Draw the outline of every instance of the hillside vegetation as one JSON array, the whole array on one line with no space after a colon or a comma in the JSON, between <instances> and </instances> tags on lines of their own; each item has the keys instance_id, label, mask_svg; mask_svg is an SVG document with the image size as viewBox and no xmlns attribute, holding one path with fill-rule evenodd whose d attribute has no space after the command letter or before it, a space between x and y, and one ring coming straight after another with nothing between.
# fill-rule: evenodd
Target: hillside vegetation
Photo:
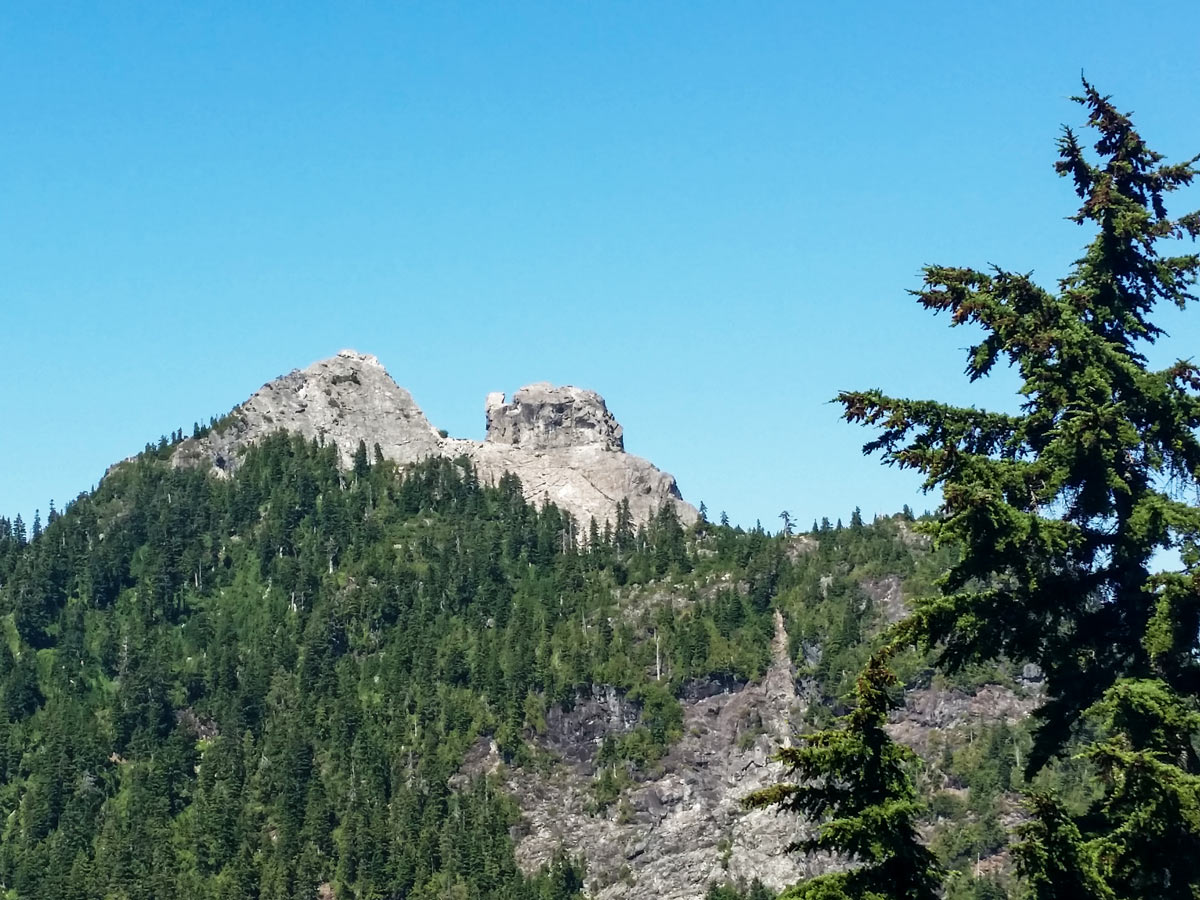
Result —
<instances>
[{"instance_id":1,"label":"hillside vegetation","mask_svg":"<svg viewBox=\"0 0 1200 900\"><path fill-rule=\"evenodd\" d=\"M403 472L360 448L353 471L339 471L335 449L279 433L251 449L233 479L171 467L157 449L121 466L27 542L7 520L0 529L0 822L0 880L15 897L304 897L332 888L337 897L572 897L587 882L583 862L567 852L545 872L526 878L515 866L509 834L516 806L486 778L457 793L447 786L477 736L493 735L508 765L536 765L530 742L551 704L572 704L580 688L612 684L640 708L640 725L603 749L634 780L681 734L680 690L700 678L732 684L760 678L768 664L775 609L784 613L799 674L814 696L808 712L812 726L836 713L883 615L861 585L890 574L926 586L946 562L913 536L906 518L817 525L809 536L772 535L704 522L684 530L668 509L640 528L621 515L613 527L581 527L553 507L532 508L512 479L481 485L466 461L434 460ZM937 813L988 833L941 840L950 863L1002 843L994 802L1010 785L1012 739L994 733L979 763L945 750L953 776L988 780L965 801L942 799ZM667 586L677 601L629 605L653 585ZM598 809L619 785L597 783ZM929 674L914 656L907 674L918 681Z\"/></svg>"}]
</instances>

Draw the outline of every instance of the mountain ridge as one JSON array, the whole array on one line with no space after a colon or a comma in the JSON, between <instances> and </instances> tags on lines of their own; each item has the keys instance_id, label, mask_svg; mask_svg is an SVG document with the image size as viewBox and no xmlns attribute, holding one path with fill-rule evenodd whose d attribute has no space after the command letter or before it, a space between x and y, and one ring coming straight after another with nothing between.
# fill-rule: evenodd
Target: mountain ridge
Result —
<instances>
[{"instance_id":1,"label":"mountain ridge","mask_svg":"<svg viewBox=\"0 0 1200 900\"><path fill-rule=\"evenodd\" d=\"M626 500L631 521L646 523L666 504L672 504L683 525L695 523L699 512L684 500L674 477L649 461L624 451L623 429L596 391L539 382L519 388L506 403L506 394L492 391L484 402L488 433L483 441L455 438L434 428L410 393L392 378L377 357L349 349L269 381L205 433L184 439L172 453L173 466L210 466L219 476L232 473L244 448L276 430L291 431L312 439L337 443L341 467L350 469L358 443L403 466L432 457L468 457L483 480L497 481L508 472L519 477L527 503L552 502L573 516L580 528L617 522L620 504Z\"/></svg>"}]
</instances>

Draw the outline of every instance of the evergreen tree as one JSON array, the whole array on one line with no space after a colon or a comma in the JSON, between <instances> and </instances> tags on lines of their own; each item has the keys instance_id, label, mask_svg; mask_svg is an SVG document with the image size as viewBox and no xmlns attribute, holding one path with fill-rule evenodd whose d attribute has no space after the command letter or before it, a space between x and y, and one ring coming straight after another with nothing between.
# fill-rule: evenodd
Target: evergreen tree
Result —
<instances>
[{"instance_id":1,"label":"evergreen tree","mask_svg":"<svg viewBox=\"0 0 1200 900\"><path fill-rule=\"evenodd\" d=\"M1194 900L1200 881L1200 779L1197 774L1195 736L1200 734L1200 712L1159 680L1125 680L1112 687L1092 712L1107 738L1091 745L1083 753L1100 772L1106 792L1081 829L1054 797L1036 793L1029 801L1034 820L1022 829L1023 841L1015 850L1038 900L1072 896Z\"/></svg>"},{"instance_id":2,"label":"evergreen tree","mask_svg":"<svg viewBox=\"0 0 1200 900\"><path fill-rule=\"evenodd\" d=\"M356 479L364 479L369 475L370 469L370 464L366 444L364 440L360 439L358 443L353 457L352 468L353 473Z\"/></svg>"},{"instance_id":3,"label":"evergreen tree","mask_svg":"<svg viewBox=\"0 0 1200 900\"><path fill-rule=\"evenodd\" d=\"M819 825L817 836L796 841L788 849L848 856L860 864L856 869L817 876L784 893L791 900L936 900L942 874L934 857L918 838L917 820L920 809L908 770L916 755L893 740L884 729L890 711L899 705L896 675L887 666L888 648L873 655L858 679L854 693L855 707L838 728L802 736L802 745L782 748L776 757L799 783L780 783L751 794L743 803L752 808L772 808L800 814Z\"/></svg>"},{"instance_id":4,"label":"evergreen tree","mask_svg":"<svg viewBox=\"0 0 1200 900\"><path fill-rule=\"evenodd\" d=\"M905 630L923 646L940 648L940 662L952 671L999 656L1036 661L1045 673L1046 699L1036 713L1039 724L1028 768L1031 773L1062 752L1087 714L1100 736L1084 753L1109 776L1108 792L1089 815L1074 820L1050 800L1034 798L1037 819L1026 835L1023 864L1038 897L1194 897L1200 822L1196 804L1195 713L1200 679L1200 510L1181 499L1200 488L1200 367L1182 360L1161 370L1150 370L1143 349L1164 333L1150 318L1156 304L1194 302L1200 255L1169 255L1178 239L1200 235L1200 213L1168 217L1165 196L1194 180L1196 159L1171 166L1146 146L1129 119L1085 81L1080 98L1096 136L1094 163L1071 128L1063 129L1056 170L1071 179L1082 204L1072 220L1098 229L1094 238L1055 292L1016 272L931 266L917 296L926 309L949 312L952 325L973 324L985 333L967 355L970 380L983 378L1003 359L1015 367L1021 380L1019 412L1003 413L888 397L879 391L841 393L845 418L881 429L864 450L925 474L925 488L942 490L940 516L921 526L938 545L960 547L960 557L941 582L941 595L920 601ZM1166 548L1182 551L1184 571L1151 576L1152 557Z\"/></svg>"},{"instance_id":5,"label":"evergreen tree","mask_svg":"<svg viewBox=\"0 0 1200 900\"><path fill-rule=\"evenodd\" d=\"M1018 830L1023 842L1015 848L1019 869L1028 884L1032 900L1074 900L1079 897L1094 900L1116 900L1116 896L1101 876L1099 862L1092 847L1087 846L1076 823L1061 802L1048 793L1038 792L1030 796L1029 809L1033 818Z\"/></svg>"}]
</instances>

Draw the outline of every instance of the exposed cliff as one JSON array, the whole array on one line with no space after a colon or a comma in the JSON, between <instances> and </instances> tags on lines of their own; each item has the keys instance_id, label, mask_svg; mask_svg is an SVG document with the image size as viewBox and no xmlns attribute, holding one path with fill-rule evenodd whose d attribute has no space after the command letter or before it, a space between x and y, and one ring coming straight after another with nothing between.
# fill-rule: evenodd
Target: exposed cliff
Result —
<instances>
[{"instance_id":1,"label":"exposed cliff","mask_svg":"<svg viewBox=\"0 0 1200 900\"><path fill-rule=\"evenodd\" d=\"M683 692L683 735L657 765L625 787L619 799L600 812L594 806L598 752L605 738L629 733L639 723L636 709L611 688L594 687L569 709L555 707L547 714L545 732L533 740L557 762L550 768L504 768L493 744L482 739L459 777L498 772L522 809L522 823L515 832L517 860L526 871L535 872L561 848L586 860L590 896L607 900L653 897L665 900L699 900L712 882L748 883L756 877L773 891L845 864L835 858L788 853L785 847L807 833L808 826L797 817L741 807L740 798L781 779L783 771L772 758L778 748L790 743L809 703L821 703L810 680L798 677L789 655L783 617L776 611L771 667L760 681L744 684L698 683ZM1016 690L989 683L975 689L927 686L908 691L905 706L896 712L887 730L924 758L925 789L963 795L962 785L944 768L947 749L964 746L983 730L1001 722L1012 725L1026 718L1037 701L1037 684L1028 682ZM891 576L862 583L865 594L878 593L875 619L890 622L903 607L898 578ZM1011 864L1004 850L976 859L974 874L1003 871ZM1004 822L1010 829L1020 820L1015 797L1002 804L1014 811ZM924 826L928 837L954 825L936 820ZM653 604L672 603L673 599L656 590Z\"/></svg>"},{"instance_id":2,"label":"exposed cliff","mask_svg":"<svg viewBox=\"0 0 1200 900\"><path fill-rule=\"evenodd\" d=\"M619 800L602 813L591 812L595 753L604 735L624 733L634 721L613 691L599 691L578 703L572 715L556 717L542 745L560 754L560 763L548 774L526 769L503 770L506 786L522 806L523 822L515 834L517 860L527 872L537 871L560 847L586 860L590 895L607 900L653 897L665 900L700 900L711 882L749 882L757 877L773 891L841 865L829 857L788 854L785 847L807 831L800 819L763 810L743 811L739 799L781 779L782 768L770 758L790 737L790 725L805 702L792 683L786 661L781 659L762 682L684 702L684 735L653 774L627 788ZM934 753L991 723L1021 721L1033 707L1034 700L993 684L976 693L924 689L912 693L888 730L923 755L934 777L941 778ZM471 773L501 769L495 750L483 742L471 762ZM1008 866L1006 851L976 861L976 875Z\"/></svg>"},{"instance_id":3,"label":"exposed cliff","mask_svg":"<svg viewBox=\"0 0 1200 900\"><path fill-rule=\"evenodd\" d=\"M503 393L495 392L488 395L485 407L487 422L486 442L537 451L594 446L613 452L624 452L623 429L608 410L604 400L598 393L570 386L558 387L542 382L523 387L515 393L511 402L506 403Z\"/></svg>"},{"instance_id":4,"label":"exposed cliff","mask_svg":"<svg viewBox=\"0 0 1200 900\"><path fill-rule=\"evenodd\" d=\"M764 811L744 812L739 801L742 796L775 780L779 772L769 760L775 749L789 742L800 699L795 688L782 619L777 614L772 668L760 683L684 700L684 734L651 777L630 787L620 801L601 814L589 814L595 755L604 736L628 729L636 719L622 714L617 694L600 692L576 705L571 715L551 719L541 744L562 757L562 764L549 776L518 769L508 773L507 785L520 802L525 819L516 848L518 861L531 872L550 859L560 845L585 856L593 895L605 899L653 897L663 900L691 900L702 896L711 881L759 878L777 888L801 878L810 862L780 852L795 837L796 821Z\"/></svg>"}]
</instances>

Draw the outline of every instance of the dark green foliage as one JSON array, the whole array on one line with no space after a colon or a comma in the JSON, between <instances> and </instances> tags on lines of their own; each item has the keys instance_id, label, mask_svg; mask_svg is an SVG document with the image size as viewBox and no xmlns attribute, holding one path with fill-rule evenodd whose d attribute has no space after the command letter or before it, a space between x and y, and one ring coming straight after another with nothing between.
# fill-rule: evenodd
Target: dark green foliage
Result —
<instances>
[{"instance_id":1,"label":"dark green foliage","mask_svg":"<svg viewBox=\"0 0 1200 900\"><path fill-rule=\"evenodd\" d=\"M1030 811L1034 819L1021 828L1022 843L1016 848L1020 867L1029 884L1031 895L1039 900L1074 900L1080 898L1107 900L1116 896L1103 880L1093 848L1086 846L1077 824L1059 801L1049 794L1035 792L1030 799Z\"/></svg>"},{"instance_id":2,"label":"dark green foliage","mask_svg":"<svg viewBox=\"0 0 1200 900\"><path fill-rule=\"evenodd\" d=\"M357 446L353 459L352 466L352 472L355 478L366 478L369 473L370 468L370 464L367 453L367 449L365 441L360 439Z\"/></svg>"},{"instance_id":3,"label":"dark green foliage","mask_svg":"<svg viewBox=\"0 0 1200 900\"><path fill-rule=\"evenodd\" d=\"M1143 350L1164 333L1151 319L1156 304L1194 302L1200 255L1179 252L1178 240L1200 235L1200 214L1168 217L1165 196L1193 181L1195 159L1171 166L1146 145L1125 116L1087 82L1080 98L1096 136L1094 163L1069 128L1059 141L1058 173L1071 178L1082 204L1073 221L1094 226L1097 234L1054 293L1021 273L929 266L918 298L927 309L948 311L953 325L976 325L984 335L968 352L968 378L983 378L1003 359L1016 369L1021 381L1019 412L1003 413L888 397L878 391L841 393L846 419L880 429L865 451L882 453L888 463L919 470L944 499L937 518L920 526L938 545L962 551L934 594L921 601L905 630L952 672L1000 657L1036 661L1045 674L1046 699L1036 713L1039 724L1027 769L1032 774L1073 748L1104 777L1105 793L1080 815L1046 794L1033 796L1034 817L1019 853L1035 897L1195 897L1200 878L1200 820L1197 816L1196 710L1200 684L1200 510L1185 500L1200 488L1200 368L1184 360L1157 371L1149 368ZM1153 557L1164 550L1180 551L1184 571L1152 576Z\"/></svg>"},{"instance_id":4,"label":"dark green foliage","mask_svg":"<svg viewBox=\"0 0 1200 900\"><path fill-rule=\"evenodd\" d=\"M1153 669L1145 639L1157 606L1147 566L1155 551L1189 542L1200 532L1200 512L1177 499L1195 480L1200 463L1200 371L1184 361L1158 372L1148 370L1136 345L1160 334L1147 317L1156 300L1186 303L1200 263L1196 256L1160 257L1154 245L1165 237L1196 232L1196 218L1167 219L1162 195L1192 180L1191 166L1161 166L1124 118L1089 87L1086 98L1106 164L1092 167L1069 130L1062 140L1060 171L1073 175L1084 205L1076 219L1094 221L1101 231L1054 295L1019 274L930 267L919 299L927 308L950 311L954 324L970 322L983 328L987 336L969 352L968 375L983 378L1002 357L1018 368L1023 382L1022 413L1013 415L888 398L877 392L841 394L847 419L881 426L882 433L866 450L883 451L888 461L921 470L945 498L941 516L926 527L936 540L961 544L965 552L944 583L944 596L924 603L917 623L925 640L945 642L944 660L951 666L999 652L1041 663L1054 699L1042 713L1046 722L1035 763L1042 763L1073 723L1116 678ZM1194 690L1198 671L1185 646L1158 652L1157 668L1179 689ZM1162 603L1181 607L1178 616L1195 617L1182 583L1161 584ZM1170 494L1161 487L1167 477L1179 480Z\"/></svg>"},{"instance_id":5,"label":"dark green foliage","mask_svg":"<svg viewBox=\"0 0 1200 900\"><path fill-rule=\"evenodd\" d=\"M1080 828L1055 797L1037 792L1030 799L1034 820L1022 830L1023 842L1016 850L1038 900L1069 896L1164 898L1194 899L1200 880L1200 778L1196 773L1196 735L1200 733L1200 713L1158 680L1123 680L1112 687L1091 714L1098 718L1107 737L1086 747L1084 753L1101 777L1106 790Z\"/></svg>"},{"instance_id":6,"label":"dark green foliage","mask_svg":"<svg viewBox=\"0 0 1200 900\"><path fill-rule=\"evenodd\" d=\"M768 807L799 814L818 824L818 835L797 841L789 848L807 853L825 852L847 857L861 865L847 871L819 876L789 890L784 896L799 898L904 898L908 900L933 900L939 896L940 867L928 849L918 840L917 823L920 810L909 771L915 754L893 741L884 729L890 711L899 705L896 677L886 665L886 653L877 653L869 660L856 685L853 710L839 728L803 735L799 746L783 748L777 756L797 783L780 783L751 794L744 803L753 808Z\"/></svg>"},{"instance_id":7,"label":"dark green foliage","mask_svg":"<svg viewBox=\"0 0 1200 900\"><path fill-rule=\"evenodd\" d=\"M749 886L743 889L733 885L727 884L722 885L712 884L706 894L704 900L774 900L775 894L768 890L756 877Z\"/></svg>"},{"instance_id":8,"label":"dark green foliage","mask_svg":"<svg viewBox=\"0 0 1200 900\"><path fill-rule=\"evenodd\" d=\"M31 543L0 520L0 882L23 897L313 897L324 882L346 896L567 899L584 880L580 862L563 858L532 879L516 871L509 834L517 810L495 781L449 783L474 742L491 736L510 765L544 764L544 751L532 746L555 706L590 697L592 685L611 685L639 712L636 723L601 746L591 800L596 811L621 804L621 792L657 767L684 729L682 697L695 688L725 690L762 677L771 663L777 611L792 638L788 651L814 698L813 719L840 711L884 624L869 585L892 575L919 591L954 554L928 551L899 517L796 537L715 525L684 529L668 511L637 528L625 506L614 523L582 529L559 510L528 507L515 477L482 486L466 461L433 460L402 473L375 452L369 464L342 471L335 448L277 434L246 453L232 478L215 479L147 456L114 469L95 493L75 500ZM1008 740L977 743L988 754L955 753L950 769L981 796L996 798L1012 786L998 757ZM972 802L937 826L980 836L960 856L984 846L995 811ZM762 734L762 722L746 721L739 738L748 746ZM762 900L761 885L715 887ZM924 661L914 655L895 663L925 678Z\"/></svg>"},{"instance_id":9,"label":"dark green foliage","mask_svg":"<svg viewBox=\"0 0 1200 900\"><path fill-rule=\"evenodd\" d=\"M777 538L709 525L703 537L684 529L669 508L637 529L625 504L614 527L596 528L582 544L577 524L555 507L528 507L514 478L482 486L466 461L433 460L404 472L359 446L350 472L338 470L336 448L278 434L251 448L227 480L164 464L158 449L114 470L95 493L75 500L30 542L18 523L0 522L0 882L23 897L311 897L327 881L344 897L568 899L581 891L583 868L565 856L533 879L520 874L511 853L515 805L492 783L480 782L457 793L447 786L473 742L490 734L513 763L524 760L551 704L572 702L594 683L614 685L642 713L635 728L614 745L608 770L618 781L658 760L683 729L677 691L690 680L758 678L768 663L774 597L791 578ZM652 605L633 617L618 607L659 581L701 576L696 567L748 588L721 591L682 610Z\"/></svg>"}]
</instances>

